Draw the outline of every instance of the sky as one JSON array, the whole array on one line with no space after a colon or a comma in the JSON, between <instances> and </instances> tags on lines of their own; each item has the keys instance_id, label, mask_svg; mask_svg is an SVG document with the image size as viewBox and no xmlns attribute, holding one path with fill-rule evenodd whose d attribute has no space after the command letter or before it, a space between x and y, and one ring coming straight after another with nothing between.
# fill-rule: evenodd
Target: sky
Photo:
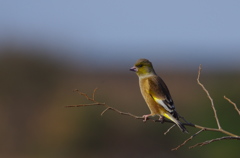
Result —
<instances>
[{"instance_id":1,"label":"sky","mask_svg":"<svg viewBox=\"0 0 240 158\"><path fill-rule=\"evenodd\" d=\"M73 51L65 52L56 52L50 55L57 58L67 58L74 61L83 56L87 59L96 60L101 63L129 61L134 62L139 58L147 58L155 62L166 63L170 64L177 63L181 64L186 63L195 64L213 64L213 66L224 65L238 67L240 66L240 22L239 18L240 12L240 1L236 0L214 0L204 1L195 0L171 1L153 0L149 1L143 0L68 0L43 0L39 1L25 0L2 0L0 7L0 42L4 43L12 38L21 44L29 45L40 44L48 46L53 46L64 47Z\"/></svg>"}]
</instances>

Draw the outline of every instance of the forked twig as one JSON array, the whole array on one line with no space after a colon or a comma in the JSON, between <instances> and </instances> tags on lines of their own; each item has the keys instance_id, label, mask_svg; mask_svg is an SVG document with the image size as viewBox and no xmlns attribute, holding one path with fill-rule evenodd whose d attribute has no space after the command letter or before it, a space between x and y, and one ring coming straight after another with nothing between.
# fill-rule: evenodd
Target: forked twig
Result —
<instances>
[{"instance_id":1,"label":"forked twig","mask_svg":"<svg viewBox=\"0 0 240 158\"><path fill-rule=\"evenodd\" d=\"M189 147L191 149L192 148L196 148L194 147L200 146L200 147L211 143L217 141L226 140L227 139L231 139L240 140L240 137L224 136L226 137L222 137L210 140L204 142L198 143L194 145Z\"/></svg>"},{"instance_id":2,"label":"forked twig","mask_svg":"<svg viewBox=\"0 0 240 158\"><path fill-rule=\"evenodd\" d=\"M229 137L221 137L225 139L230 137L232 138L240 140L240 136L236 135L222 129L222 127L220 125L219 118L218 120L217 112L215 108L213 100L210 95L208 91L205 87L200 81L200 76L202 68L200 64L199 68L197 80L198 84L200 85L207 95L211 103L211 106L213 110L214 114L218 127L218 129L210 128L205 127L197 125L192 125L195 127L201 129L199 132L196 133L188 139L183 143L177 147L172 150L176 150L187 143L187 142L193 138L193 136L195 136L201 132L204 131L213 131L220 132L229 136ZM215 139L209 140L202 143L199 143L195 145L190 147L191 148L198 146L200 146L211 143L212 142L222 140L221 138L217 138ZM230 99L226 99L231 103L232 103L237 111L239 110L236 108L236 104L230 101Z\"/></svg>"},{"instance_id":3,"label":"forked twig","mask_svg":"<svg viewBox=\"0 0 240 158\"><path fill-rule=\"evenodd\" d=\"M181 144L175 148L172 149L172 151L178 150L179 148L183 146L189 141L193 139L193 137L197 136L199 134L205 130L206 129L202 129L200 130L193 135L187 139Z\"/></svg>"}]
</instances>

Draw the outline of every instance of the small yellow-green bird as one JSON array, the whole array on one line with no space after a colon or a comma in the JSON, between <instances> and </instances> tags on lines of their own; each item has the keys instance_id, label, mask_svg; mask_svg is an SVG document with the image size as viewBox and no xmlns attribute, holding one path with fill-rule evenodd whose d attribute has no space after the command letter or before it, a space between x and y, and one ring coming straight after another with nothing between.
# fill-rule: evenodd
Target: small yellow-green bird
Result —
<instances>
[{"instance_id":1,"label":"small yellow-green bird","mask_svg":"<svg viewBox=\"0 0 240 158\"><path fill-rule=\"evenodd\" d=\"M164 117L172 121L179 127L182 132L184 132L188 133L187 129L184 126L179 120L179 118L178 114L175 110L175 106L168 89L165 83L164 82L155 72L151 62L149 60L145 59L139 59L135 64L130 70L136 72L139 78L139 84L142 95L150 110L151 114L145 115L143 115L144 119L145 122L149 116L153 116L158 115L160 120L164 120Z\"/></svg>"}]
</instances>

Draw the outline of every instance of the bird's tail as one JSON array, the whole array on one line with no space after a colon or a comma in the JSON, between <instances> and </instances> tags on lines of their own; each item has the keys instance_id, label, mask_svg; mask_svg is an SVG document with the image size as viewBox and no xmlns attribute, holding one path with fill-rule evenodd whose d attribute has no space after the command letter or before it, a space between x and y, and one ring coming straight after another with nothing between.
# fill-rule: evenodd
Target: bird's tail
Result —
<instances>
[{"instance_id":1,"label":"bird's tail","mask_svg":"<svg viewBox=\"0 0 240 158\"><path fill-rule=\"evenodd\" d=\"M188 131L182 123L171 115L170 116L167 114L164 116L169 119L175 123L179 128L182 132L189 133Z\"/></svg>"},{"instance_id":2,"label":"bird's tail","mask_svg":"<svg viewBox=\"0 0 240 158\"><path fill-rule=\"evenodd\" d=\"M177 124L175 121L176 124L182 132L189 133L187 129L185 127L181 122L177 120Z\"/></svg>"}]
</instances>

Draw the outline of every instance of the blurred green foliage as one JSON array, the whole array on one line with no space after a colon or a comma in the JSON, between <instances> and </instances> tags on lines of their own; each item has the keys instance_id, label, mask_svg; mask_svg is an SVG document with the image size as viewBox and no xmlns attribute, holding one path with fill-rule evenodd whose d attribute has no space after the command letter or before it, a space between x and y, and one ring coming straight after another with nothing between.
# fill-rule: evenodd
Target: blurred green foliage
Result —
<instances>
[{"instance_id":1,"label":"blurred green foliage","mask_svg":"<svg viewBox=\"0 0 240 158\"><path fill-rule=\"evenodd\" d=\"M144 123L141 121L109 111L101 117L100 114L104 108L100 107L68 108L64 108L65 105L73 105L88 102L81 96L71 90L78 89L91 95L93 88L100 87L96 94L96 100L103 102L120 110L138 115L147 114L149 111L139 91L137 76L127 70L123 70L119 72L114 71L114 65L111 70L98 72L95 68L88 68L84 67L85 62L80 60L84 68L78 69L50 59L46 54L48 54L47 50L23 48L19 49L9 47L1 50L0 65L0 111L1 125L0 136L1 140L0 145L0 157L34 157L55 158L96 157L101 158L112 157L116 158L129 157L146 157L150 158L157 157L193 157L197 158L204 157L239 157L239 141L226 141L216 142L206 146L189 150L188 146L223 135L212 132L205 132L195 138L185 146L174 152L170 150L177 146L198 130L188 127L190 134L183 134L176 128L166 135L162 134L169 128L170 124ZM177 108L178 112L188 120L194 123L209 127L216 127L216 123L214 117L209 101L205 94L196 81L197 75L197 67L196 72L184 71L180 72L172 69L166 69L166 71L159 73L166 82L171 92ZM232 132L240 135L239 127L240 123L240 119L233 107L223 97L224 94L239 105L240 72L233 71L224 72L218 71L209 71L203 66L201 81L209 91L215 102L216 108L223 128Z\"/></svg>"}]
</instances>

